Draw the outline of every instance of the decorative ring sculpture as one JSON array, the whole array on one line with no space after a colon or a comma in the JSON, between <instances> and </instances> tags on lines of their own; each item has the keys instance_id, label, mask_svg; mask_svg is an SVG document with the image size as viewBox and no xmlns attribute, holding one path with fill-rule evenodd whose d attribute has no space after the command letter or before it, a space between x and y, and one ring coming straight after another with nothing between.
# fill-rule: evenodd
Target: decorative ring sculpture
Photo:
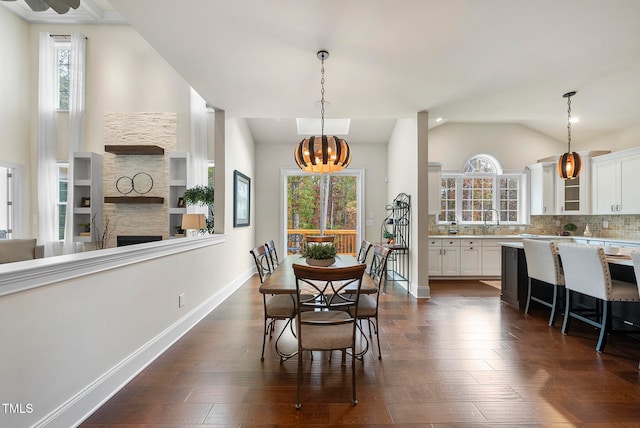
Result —
<instances>
[{"instance_id":1,"label":"decorative ring sculpture","mask_svg":"<svg viewBox=\"0 0 640 428\"><path fill-rule=\"evenodd\" d=\"M153 179L148 173L144 172L138 172L133 177L123 176L119 177L116 183L116 189L122 194L128 194L133 191L138 194L145 194L149 192L153 187Z\"/></svg>"}]
</instances>

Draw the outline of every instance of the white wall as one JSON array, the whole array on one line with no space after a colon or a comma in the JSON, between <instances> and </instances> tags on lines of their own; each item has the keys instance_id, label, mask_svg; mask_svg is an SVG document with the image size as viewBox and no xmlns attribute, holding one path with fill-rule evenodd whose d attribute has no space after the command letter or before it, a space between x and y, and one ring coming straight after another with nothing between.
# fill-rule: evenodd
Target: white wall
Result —
<instances>
[{"instance_id":1,"label":"white wall","mask_svg":"<svg viewBox=\"0 0 640 428\"><path fill-rule=\"evenodd\" d=\"M255 198L258 215L256 217L256 244L272 239L281 253L286 245L281 238L283 234L282 226L281 197L287 197L281 194L280 172L281 168L297 168L293 155L294 149L299 141L291 141L290 144L256 144L256 165ZM386 196L386 187L385 178L387 174L387 146L382 144L363 145L350 144L352 160L349 168L361 168L365 169L364 198L364 205L365 221L370 218L373 222L373 226L363 226L364 234L363 238L373 242L380 242L380 225L386 214L384 207L389 203ZM373 213L373 218L368 217Z\"/></svg>"},{"instance_id":2,"label":"white wall","mask_svg":"<svg viewBox=\"0 0 640 428\"><path fill-rule=\"evenodd\" d=\"M31 91L29 73L31 56L24 53L29 52L29 40L30 34L28 24L11 12L4 8L0 8L0 58L2 58L0 85L0 128L2 132L0 139L0 161L24 167L24 173L25 177L24 188L29 188L31 181L30 122L30 97ZM24 226L24 237L33 236L29 228L30 198L23 198L24 206L22 218L18 219Z\"/></svg>"},{"instance_id":3,"label":"white wall","mask_svg":"<svg viewBox=\"0 0 640 428\"><path fill-rule=\"evenodd\" d=\"M227 236L224 243L71 279L59 280L52 274L51 284L0 297L0 396L3 402L33 404L33 413L8 419L0 412L0 426L29 426L45 417L51 426L67 427L94 408L83 407L105 398L121 385L114 373L141 369L145 359L136 360L135 356L153 349L158 338L184 321L188 314L208 304L220 294L244 281L254 270L248 251L254 243L255 205L252 200L251 227L233 229L233 169L254 177L254 145L244 120L226 120L225 157L215 161L226 164L225 179L216 184L223 185ZM108 112L176 112L178 116L178 151L190 151L189 85L129 26L102 26L28 25L0 7L0 54L13 60L3 62L0 83L0 118L4 135L0 142L0 159L27 166L27 200L32 202L25 218L37 215L36 170L30 166L36 164L37 112L37 80L38 34L41 30L63 35L77 30L87 35L87 106L84 150L103 153L103 113ZM59 157L67 159L66 113L58 113ZM186 293L186 305L178 310L177 299L178 293ZM53 258L25 263L58 263ZM7 277L0 266L0 282ZM31 237L38 233L32 227Z\"/></svg>"},{"instance_id":4,"label":"white wall","mask_svg":"<svg viewBox=\"0 0 640 428\"><path fill-rule=\"evenodd\" d=\"M445 124L430 130L429 135L429 150L428 154L430 162L443 162L443 171L459 171L465 161L470 157L479 153L485 153L495 156L500 162L505 170L523 170L526 165L534 163L539 159L556 154L562 154L566 149L566 142L558 142L525 126L514 124L457 124Z\"/></svg>"},{"instance_id":5,"label":"white wall","mask_svg":"<svg viewBox=\"0 0 640 428\"><path fill-rule=\"evenodd\" d=\"M615 132L602 137L583 142L576 142L572 141L572 150L604 150L618 151L636 147L640 147L640 124L639 124L620 131Z\"/></svg>"},{"instance_id":6,"label":"white wall","mask_svg":"<svg viewBox=\"0 0 640 428\"><path fill-rule=\"evenodd\" d=\"M188 83L131 27L124 25L55 25L39 24L28 26L30 42L26 57L30 65L29 73L25 72L24 76L29 76L29 83L23 86L32 89L29 96L22 95L29 103L29 115L25 121L29 133L28 138L31 156L30 163L36 165L37 125L38 35L42 31L58 34L69 34L74 31L87 35L87 73L85 130L83 151L104 153L103 131L104 125L103 115L107 112L175 112L178 116L177 151L190 151L190 95ZM68 113L58 111L56 120L57 126L57 159L64 160L68 159ZM32 209L29 213L32 217L37 215L37 186L36 173L34 168L30 175L30 186L26 187ZM37 236L36 223L32 227L31 236ZM6 139L0 145L4 147Z\"/></svg>"}]
</instances>

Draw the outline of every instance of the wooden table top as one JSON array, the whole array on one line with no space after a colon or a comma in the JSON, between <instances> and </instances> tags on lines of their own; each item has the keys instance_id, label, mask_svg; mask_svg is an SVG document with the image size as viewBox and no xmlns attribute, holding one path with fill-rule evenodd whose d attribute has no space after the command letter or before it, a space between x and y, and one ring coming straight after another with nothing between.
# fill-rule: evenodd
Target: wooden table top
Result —
<instances>
[{"instance_id":1,"label":"wooden table top","mask_svg":"<svg viewBox=\"0 0 640 428\"><path fill-rule=\"evenodd\" d=\"M299 255L289 255L282 260L280 264L276 269L259 287L260 292L266 294L296 294L296 280L292 265L297 264L306 265L305 258ZM336 267L345 267L357 265L358 263L355 257L351 255L340 254L336 256L336 262L330 267L322 269L330 269ZM363 280L361 289L361 293L368 294L374 294L377 290L377 284L366 272L363 276Z\"/></svg>"}]
</instances>

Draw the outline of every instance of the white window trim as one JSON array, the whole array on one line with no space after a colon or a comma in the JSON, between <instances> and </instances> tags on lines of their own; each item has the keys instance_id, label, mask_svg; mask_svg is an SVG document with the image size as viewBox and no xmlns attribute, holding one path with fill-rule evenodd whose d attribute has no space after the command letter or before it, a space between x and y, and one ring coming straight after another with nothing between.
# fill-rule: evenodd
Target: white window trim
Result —
<instances>
[{"instance_id":1,"label":"white window trim","mask_svg":"<svg viewBox=\"0 0 640 428\"><path fill-rule=\"evenodd\" d=\"M287 219L286 215L287 211L287 192L288 176L295 176L308 175L310 174L295 167L280 168L280 180L281 184L280 193L280 208L281 230L281 236L284 247L277 250L281 254L287 254L286 248L287 238ZM357 245L363 240L364 210L365 174L364 168L348 168L348 169L332 174L336 175L355 176L357 189L357 211L356 240Z\"/></svg>"},{"instance_id":2,"label":"white window trim","mask_svg":"<svg viewBox=\"0 0 640 428\"><path fill-rule=\"evenodd\" d=\"M507 225L520 225L529 223L528 210L528 193L526 190L526 173L522 171L512 172L508 172L504 171L499 174L485 173L463 173L455 171L443 171L440 179L455 178L456 182L456 220L459 225L480 225L484 223L483 221L462 221L462 180L465 178L494 178L493 193L493 206L498 208L500 203L499 196L499 184L500 178L516 178L518 181L518 221L514 222L504 221L500 221L500 224ZM445 225L450 222L438 219L437 224L441 225Z\"/></svg>"}]
</instances>

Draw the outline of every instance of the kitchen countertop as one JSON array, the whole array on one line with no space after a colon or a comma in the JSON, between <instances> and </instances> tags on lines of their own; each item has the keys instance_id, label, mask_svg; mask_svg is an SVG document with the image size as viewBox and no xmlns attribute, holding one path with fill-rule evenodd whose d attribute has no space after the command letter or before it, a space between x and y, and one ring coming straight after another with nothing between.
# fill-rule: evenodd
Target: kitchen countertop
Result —
<instances>
[{"instance_id":1,"label":"kitchen countertop","mask_svg":"<svg viewBox=\"0 0 640 428\"><path fill-rule=\"evenodd\" d=\"M619 238L608 238L592 236L591 237L571 235L567 236L557 235L520 234L500 235L454 235L444 234L442 235L429 235L427 239L503 239L507 240L516 239L527 239L564 240L577 240L581 241L585 240L596 241L601 241L605 243L613 243L622 245L627 244L640 246L640 241L636 240L631 240Z\"/></svg>"}]
</instances>

